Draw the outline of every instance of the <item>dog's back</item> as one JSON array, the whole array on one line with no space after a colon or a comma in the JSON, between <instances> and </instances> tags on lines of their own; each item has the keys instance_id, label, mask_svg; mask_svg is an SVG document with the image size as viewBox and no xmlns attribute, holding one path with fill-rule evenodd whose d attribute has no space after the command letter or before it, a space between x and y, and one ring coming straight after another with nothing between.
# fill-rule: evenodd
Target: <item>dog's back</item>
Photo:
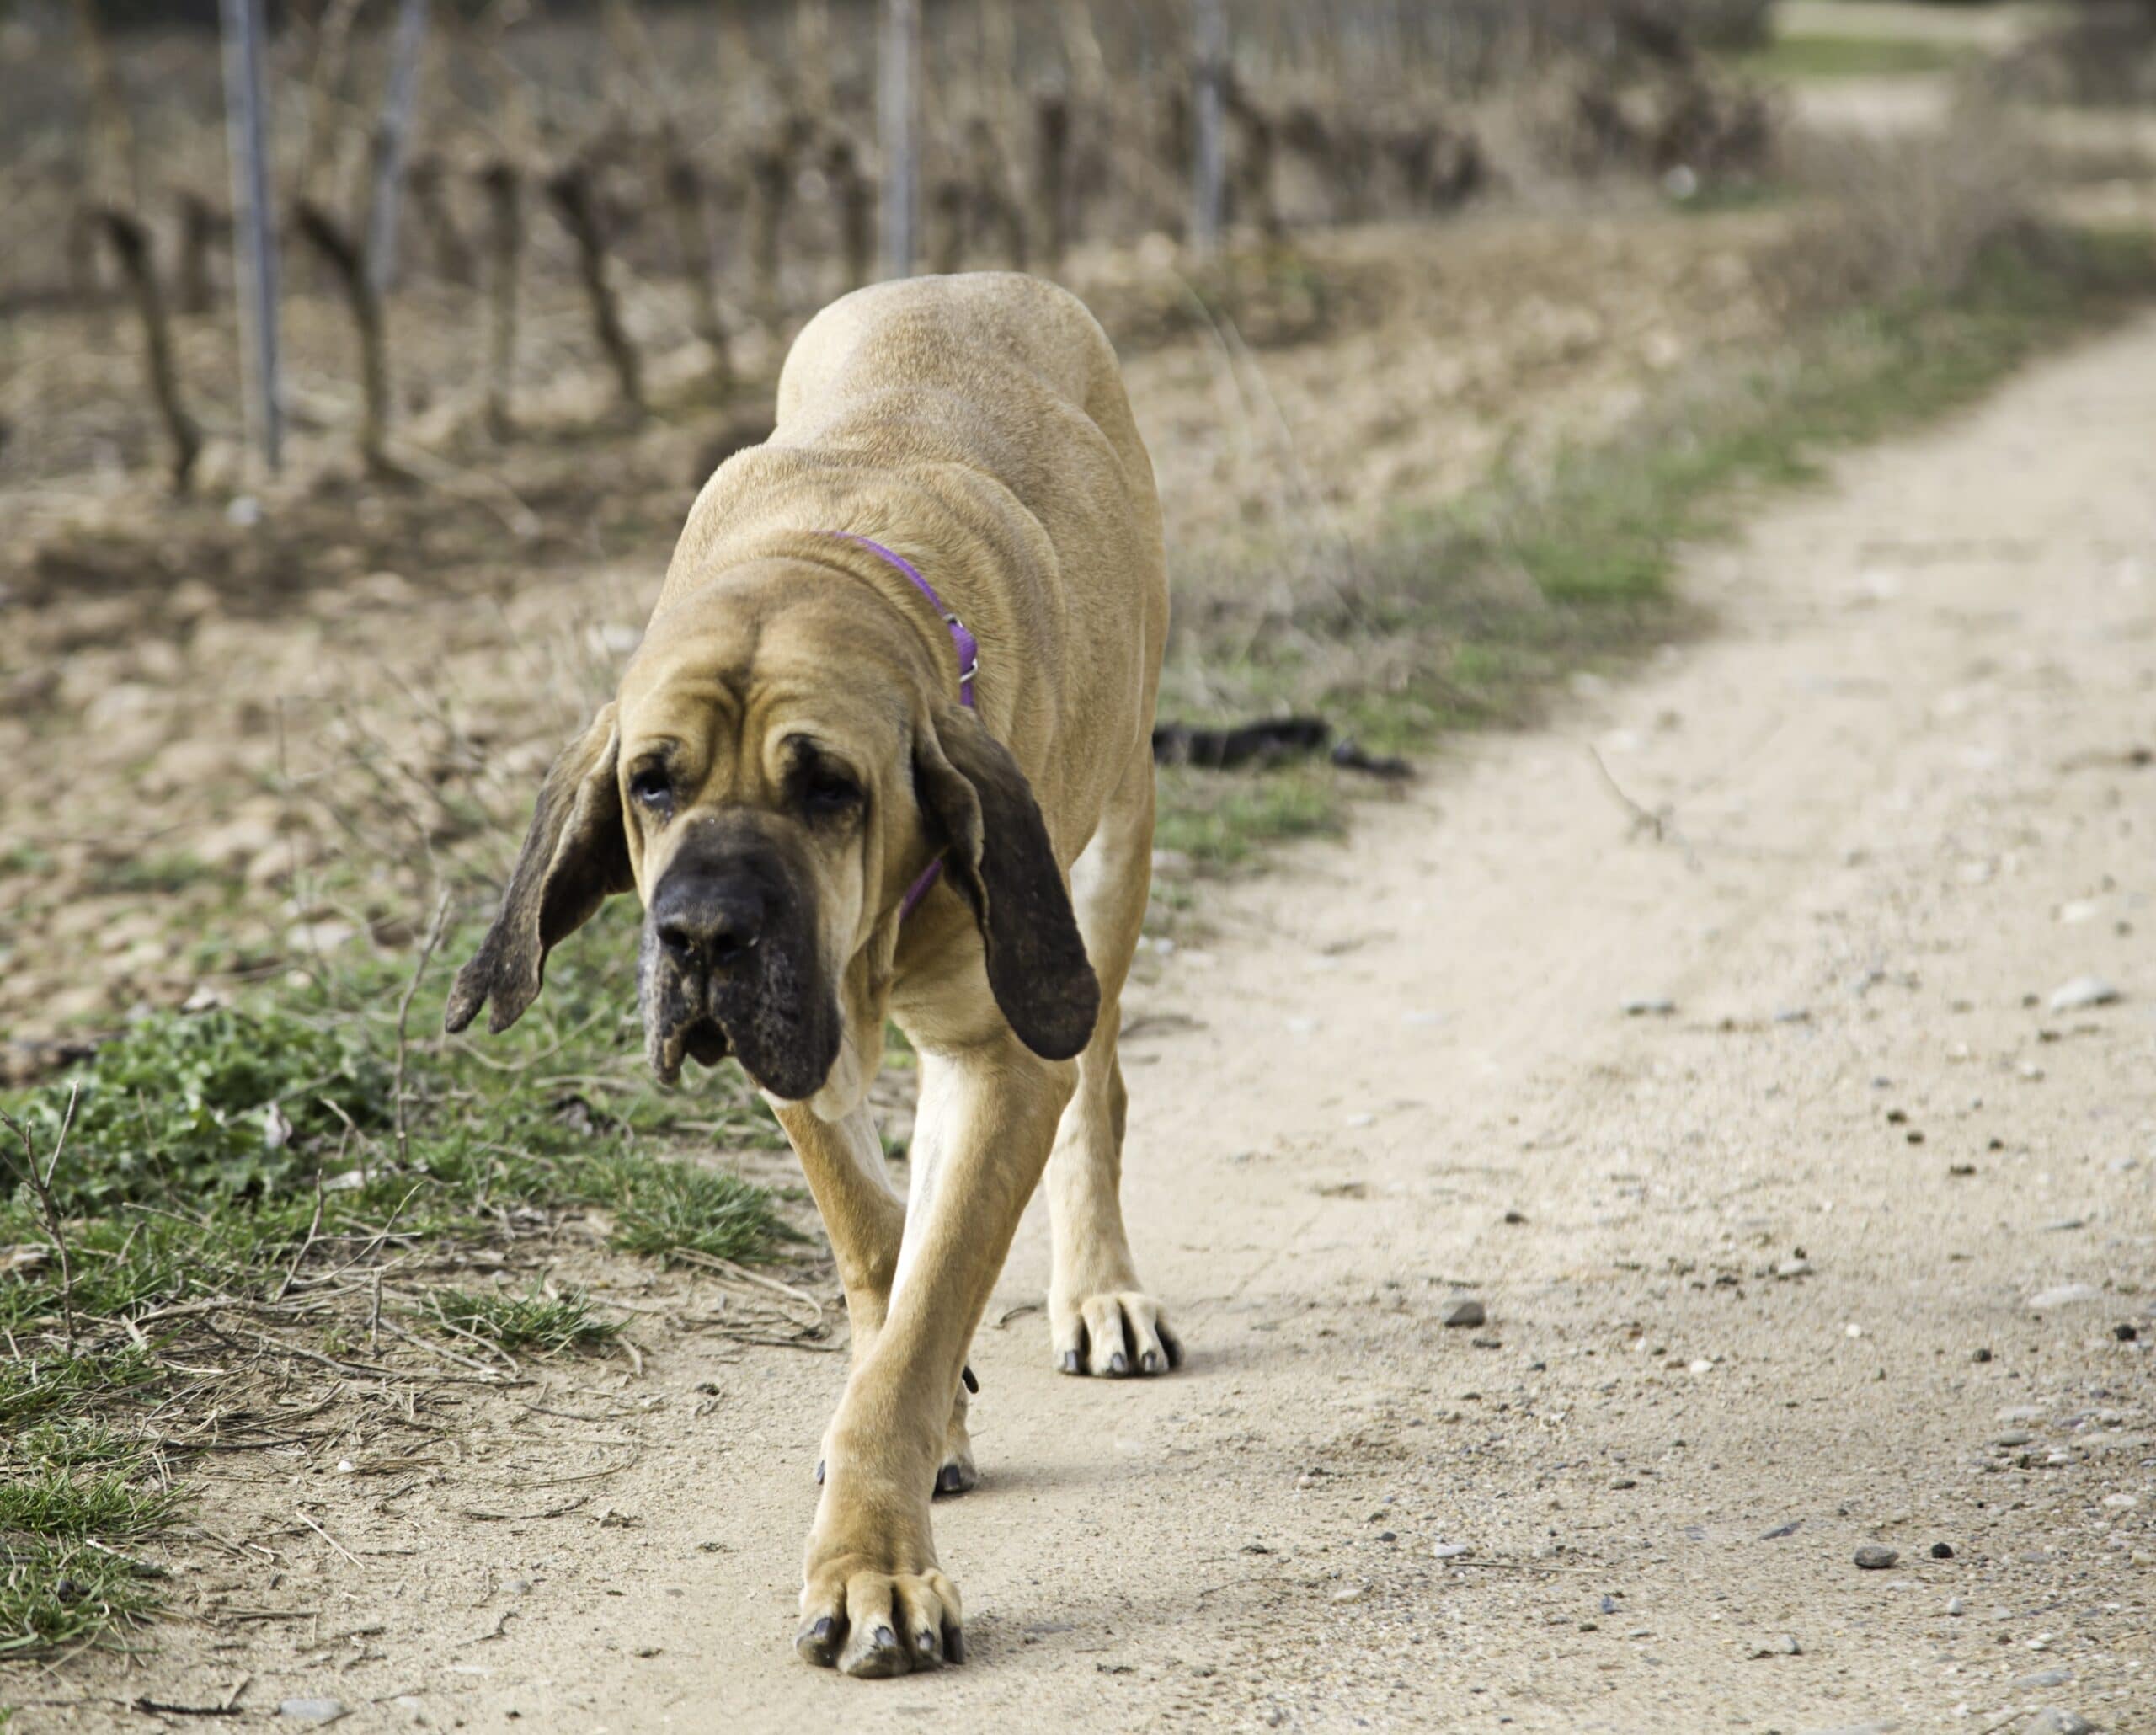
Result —
<instances>
[{"instance_id":1,"label":"dog's back","mask_svg":"<svg viewBox=\"0 0 2156 1735\"><path fill-rule=\"evenodd\" d=\"M666 599L788 533L848 531L901 544L976 632L983 648L982 709L1047 795L1068 780L1078 810L1097 814L1134 741L1149 739L1168 613L1161 520L1150 461L1134 424L1111 343L1081 301L1058 286L1021 274L985 273L899 280L858 291L825 307L798 335L781 374L772 438L723 465L696 503L669 574ZM1115 739L1086 739L1113 719Z\"/></svg>"}]
</instances>

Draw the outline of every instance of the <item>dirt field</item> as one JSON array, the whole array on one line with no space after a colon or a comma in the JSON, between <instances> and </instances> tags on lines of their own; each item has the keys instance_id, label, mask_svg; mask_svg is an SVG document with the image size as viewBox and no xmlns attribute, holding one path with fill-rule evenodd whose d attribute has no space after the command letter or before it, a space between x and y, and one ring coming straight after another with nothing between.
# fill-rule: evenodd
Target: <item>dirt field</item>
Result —
<instances>
[{"instance_id":1,"label":"dirt field","mask_svg":"<svg viewBox=\"0 0 2156 1735\"><path fill-rule=\"evenodd\" d=\"M1356 834L1218 900L1214 942L1171 953L1131 1010L1131 1210L1141 1262L1193 1350L1177 1379L1118 1385L1058 1379L1045 1353L1043 1225L1029 1221L974 1352L981 1487L938 1508L940 1550L967 1599L969 1665L939 1677L861 1684L801 1667L787 1648L816 1439L841 1378L838 1356L715 1348L692 1324L718 1305L707 1284L602 1267L603 1292L638 1310L643 1369L567 1368L334 1448L212 1457L201 1471L204 1548L151 1655L81 1661L18 1721L29 1730L150 1726L131 1700L270 1712L284 1700L335 1699L357 1728L1166 1727L2009 1731L2052 1704L2121 1734L2156 1727L2156 1426L2150 795L2156 569L2156 321L2032 372L1957 425L1881 452L1693 565L1686 585L1721 628L1620 686L1584 681L1550 732L1479 743ZM2054 990L2094 974L2118 992L2111 1004L2054 1003ZM1486 1323L1443 1323L1470 1295Z\"/></svg>"}]
</instances>

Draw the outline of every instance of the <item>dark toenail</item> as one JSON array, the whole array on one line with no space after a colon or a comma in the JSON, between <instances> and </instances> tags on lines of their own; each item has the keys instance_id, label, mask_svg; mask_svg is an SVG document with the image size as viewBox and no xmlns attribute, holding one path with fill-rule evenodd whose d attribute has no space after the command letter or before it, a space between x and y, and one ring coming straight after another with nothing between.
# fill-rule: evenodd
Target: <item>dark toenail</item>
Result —
<instances>
[{"instance_id":1,"label":"dark toenail","mask_svg":"<svg viewBox=\"0 0 2156 1735\"><path fill-rule=\"evenodd\" d=\"M1062 1359L1061 1369L1064 1373L1075 1375L1081 1371L1080 1355L1076 1350L1065 1351Z\"/></svg>"},{"instance_id":2,"label":"dark toenail","mask_svg":"<svg viewBox=\"0 0 2156 1735\"><path fill-rule=\"evenodd\" d=\"M822 1485L825 1479L825 1464L824 1460L819 1460L815 1471L815 1480L818 1485Z\"/></svg>"},{"instance_id":3,"label":"dark toenail","mask_svg":"<svg viewBox=\"0 0 2156 1735\"><path fill-rule=\"evenodd\" d=\"M938 1492L954 1493L959 1491L962 1478L959 1467L955 1465L947 1465L940 1470L937 1481Z\"/></svg>"},{"instance_id":4,"label":"dark toenail","mask_svg":"<svg viewBox=\"0 0 2156 1735\"><path fill-rule=\"evenodd\" d=\"M832 1617L826 1616L819 1619L812 1628L808 1636L812 1642L821 1643L828 1640L835 1631L835 1622Z\"/></svg>"},{"instance_id":5,"label":"dark toenail","mask_svg":"<svg viewBox=\"0 0 2156 1735\"><path fill-rule=\"evenodd\" d=\"M1129 1363L1126 1356L1121 1351L1112 1354L1108 1369L1112 1375L1120 1375L1127 1374L1129 1370Z\"/></svg>"},{"instance_id":6,"label":"dark toenail","mask_svg":"<svg viewBox=\"0 0 2156 1735\"><path fill-rule=\"evenodd\" d=\"M1158 1352L1148 1349L1141 1359L1141 1370L1149 1375L1159 1372L1163 1365L1161 1357Z\"/></svg>"},{"instance_id":7,"label":"dark toenail","mask_svg":"<svg viewBox=\"0 0 2156 1735\"><path fill-rule=\"evenodd\" d=\"M965 1647L961 1631L955 1628L947 1628L943 1647L947 1660L955 1664L962 1664L965 1658Z\"/></svg>"},{"instance_id":8,"label":"dark toenail","mask_svg":"<svg viewBox=\"0 0 2156 1735\"><path fill-rule=\"evenodd\" d=\"M889 1626L878 1626L872 1636L872 1648L878 1650L891 1650L896 1648L897 1642L895 1632Z\"/></svg>"},{"instance_id":9,"label":"dark toenail","mask_svg":"<svg viewBox=\"0 0 2156 1735\"><path fill-rule=\"evenodd\" d=\"M978 1380L969 1364L962 1369L962 1381L966 1390L971 1394L978 1394L979 1388Z\"/></svg>"}]
</instances>

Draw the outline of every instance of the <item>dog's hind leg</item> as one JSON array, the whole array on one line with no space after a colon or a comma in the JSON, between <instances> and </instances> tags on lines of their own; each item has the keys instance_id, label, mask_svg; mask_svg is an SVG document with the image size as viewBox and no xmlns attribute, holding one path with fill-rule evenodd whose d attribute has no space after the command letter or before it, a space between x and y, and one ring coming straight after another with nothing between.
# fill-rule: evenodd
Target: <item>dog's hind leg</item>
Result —
<instances>
[{"instance_id":1,"label":"dog's hind leg","mask_svg":"<svg viewBox=\"0 0 2156 1735\"><path fill-rule=\"evenodd\" d=\"M1080 1058L1077 1088L1062 1116L1047 1175L1053 1231L1053 1273L1049 1302L1052 1348L1059 1369L1069 1374L1112 1376L1155 1375L1179 1365L1182 1352L1159 1302L1143 1289L1135 1273L1119 1197L1128 1097L1118 1054L1121 994L1142 927L1150 889L1154 811L1153 767L1149 755L1134 762L1097 834L1073 868L1074 907L1101 989L1101 1012L1092 1038Z\"/></svg>"}]
</instances>

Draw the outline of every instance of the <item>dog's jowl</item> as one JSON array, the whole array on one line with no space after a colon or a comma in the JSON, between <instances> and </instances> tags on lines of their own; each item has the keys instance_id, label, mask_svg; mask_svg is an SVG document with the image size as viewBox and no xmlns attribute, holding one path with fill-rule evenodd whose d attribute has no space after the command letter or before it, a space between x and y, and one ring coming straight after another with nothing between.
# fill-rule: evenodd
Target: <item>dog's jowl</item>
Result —
<instances>
[{"instance_id":1,"label":"dog's jowl","mask_svg":"<svg viewBox=\"0 0 2156 1735\"><path fill-rule=\"evenodd\" d=\"M851 1370L819 1455L824 1485L807 1550L798 1647L809 1661L862 1676L894 1675L963 1659L961 1600L933 1545L931 1497L974 1485L963 1377L969 1343L1027 1202L1046 1175L1054 1232L1049 1351L1064 1372L1102 1376L1161 1375L1181 1359L1162 1310L1136 1279L1118 1198L1126 1098L1117 1054L1119 1000L1147 900L1154 814L1151 731L1167 607L1159 504L1108 341L1076 299L1027 276L987 274L889 284L846 296L803 331L780 378L776 433L721 467L693 505L643 643L610 702L550 771L494 924L451 996L452 1029L491 1002L491 1028L511 1023L540 991L547 953L618 892L643 900L640 1004L650 1063L663 1080L733 1057L766 1092L795 1146L834 1247L851 1323ZM921 1057L908 1196L893 1189L867 1101L889 1018Z\"/></svg>"}]
</instances>

